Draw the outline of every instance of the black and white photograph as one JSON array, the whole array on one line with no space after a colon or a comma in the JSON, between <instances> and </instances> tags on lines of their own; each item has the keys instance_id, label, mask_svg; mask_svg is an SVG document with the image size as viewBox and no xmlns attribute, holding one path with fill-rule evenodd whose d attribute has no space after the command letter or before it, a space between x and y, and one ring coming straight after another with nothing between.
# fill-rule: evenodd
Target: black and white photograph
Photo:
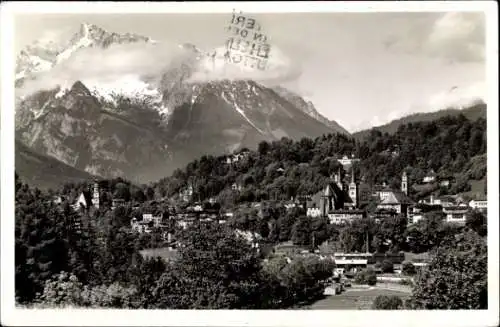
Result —
<instances>
[{"instance_id":1,"label":"black and white photograph","mask_svg":"<svg viewBox=\"0 0 500 327\"><path fill-rule=\"evenodd\" d=\"M243 2L175 3L9 2L2 4L1 253L2 325L153 325L230 326L234 325L327 326L389 325L498 326L498 9L494 1L377 2Z\"/></svg>"}]
</instances>

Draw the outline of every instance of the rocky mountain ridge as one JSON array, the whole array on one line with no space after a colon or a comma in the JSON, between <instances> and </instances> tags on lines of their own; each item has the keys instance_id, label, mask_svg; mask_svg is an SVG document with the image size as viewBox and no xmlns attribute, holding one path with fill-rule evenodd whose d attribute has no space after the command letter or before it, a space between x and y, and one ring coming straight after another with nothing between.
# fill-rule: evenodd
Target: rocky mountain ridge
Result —
<instances>
[{"instance_id":1,"label":"rocky mountain ridge","mask_svg":"<svg viewBox=\"0 0 500 327\"><path fill-rule=\"evenodd\" d=\"M85 81L78 80L63 87L40 91L25 97L17 98L16 117L16 138L31 149L41 154L53 157L68 165L87 172L106 177L125 176L133 181L144 182L161 178L203 154L218 155L231 152L244 147L255 148L261 140L271 141L286 137L293 139L308 137L312 138L325 134L346 131L339 126L316 119L317 111L311 109L311 104L304 105L297 96L282 96L275 90L250 80L212 80L200 82L187 82L197 68L202 52L193 45L180 45L187 50L188 55L158 77L153 88L150 82L128 75L129 80L117 80L118 88L101 90L92 89ZM107 32L95 26L85 25L70 41L64 50L56 44L48 48L43 59L55 65L71 56L78 56L78 50L87 47L108 47L115 42L122 43L155 43L151 39L130 34L122 35ZM34 78L44 70L27 71L30 65L21 66L22 62L18 61L18 70L24 74L24 78ZM124 92L125 86L135 92ZM139 85L135 89L129 85Z\"/></svg>"}]
</instances>

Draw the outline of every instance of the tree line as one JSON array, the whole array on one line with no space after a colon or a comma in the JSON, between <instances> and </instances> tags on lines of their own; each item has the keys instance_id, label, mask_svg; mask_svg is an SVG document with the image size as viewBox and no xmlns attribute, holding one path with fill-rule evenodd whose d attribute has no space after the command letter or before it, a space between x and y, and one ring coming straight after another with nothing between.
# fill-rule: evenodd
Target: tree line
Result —
<instances>
[{"instance_id":1,"label":"tree line","mask_svg":"<svg viewBox=\"0 0 500 327\"><path fill-rule=\"evenodd\" d=\"M179 235L178 240L182 245L174 262L158 258L145 258L140 253L142 246L140 237L121 222L122 208L116 208L111 215L102 215L102 211L82 212L75 211L67 204L55 205L48 194L22 183L16 176L16 223L15 278L16 300L18 304L40 307L69 306L88 307L190 309L201 308L226 308L253 309L293 307L304 301L310 301L322 295L323 284L332 272L333 262L299 258L283 265L279 258L268 260L230 228L216 224L194 226Z\"/></svg>"},{"instance_id":2,"label":"tree line","mask_svg":"<svg viewBox=\"0 0 500 327\"><path fill-rule=\"evenodd\" d=\"M410 185L417 184L433 169L440 177L452 178L450 187L442 193L452 194L469 191L470 187L468 180L486 178L486 120L482 118L472 121L461 115L444 117L432 122L411 123L403 125L393 134L372 131L364 140L358 141L343 134L331 134L312 139L305 138L298 141L293 141L287 138L271 142L262 141L255 151L240 150L248 154L234 164L225 164L227 156L202 156L188 164L185 168L176 170L172 175L149 185L159 197L172 197L188 185L193 185L195 198L203 200L212 197L218 197L221 202L232 205L244 202L267 200L288 200L299 195L312 194L323 188L332 174L340 169L343 176L347 174L337 160L343 155L353 155L361 159L354 167L355 174L369 187L384 183L399 189L403 169L407 172ZM428 193L410 190L410 195L416 198L427 196ZM235 183L241 187L241 191L235 192L231 187Z\"/></svg>"}]
</instances>

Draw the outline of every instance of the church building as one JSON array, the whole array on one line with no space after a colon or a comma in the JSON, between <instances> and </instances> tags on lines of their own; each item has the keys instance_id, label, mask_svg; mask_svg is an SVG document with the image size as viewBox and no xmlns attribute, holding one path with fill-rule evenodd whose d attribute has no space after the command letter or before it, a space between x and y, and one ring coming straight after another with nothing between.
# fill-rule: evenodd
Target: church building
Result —
<instances>
[{"instance_id":1,"label":"church building","mask_svg":"<svg viewBox=\"0 0 500 327\"><path fill-rule=\"evenodd\" d=\"M90 209L92 206L98 209L100 205L100 194L99 185L98 181L95 181L91 192L91 187L89 187L89 190L84 190L79 196L73 207L74 210L77 210L83 207L86 210Z\"/></svg>"},{"instance_id":2,"label":"church building","mask_svg":"<svg viewBox=\"0 0 500 327\"><path fill-rule=\"evenodd\" d=\"M351 182L347 188L343 183L340 172L340 169L327 184L323 190L310 197L306 204L307 212L307 216L312 217L328 217L331 223L335 224L344 222L352 219L364 217L364 212L357 209L359 205L359 186L352 171L351 176Z\"/></svg>"}]
</instances>

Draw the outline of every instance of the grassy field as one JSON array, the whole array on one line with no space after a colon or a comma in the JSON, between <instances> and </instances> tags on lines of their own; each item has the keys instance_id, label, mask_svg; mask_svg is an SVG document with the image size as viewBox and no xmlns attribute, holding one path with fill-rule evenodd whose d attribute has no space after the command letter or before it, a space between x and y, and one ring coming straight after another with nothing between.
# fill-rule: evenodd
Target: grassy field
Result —
<instances>
[{"instance_id":1,"label":"grassy field","mask_svg":"<svg viewBox=\"0 0 500 327\"><path fill-rule=\"evenodd\" d=\"M318 301L310 306L308 309L319 310L369 310L374 299L379 295L395 295L400 297L404 300L410 296L409 291L399 291L375 286L375 287L364 289L360 289L352 288L341 294L327 296L323 299Z\"/></svg>"}]
</instances>

